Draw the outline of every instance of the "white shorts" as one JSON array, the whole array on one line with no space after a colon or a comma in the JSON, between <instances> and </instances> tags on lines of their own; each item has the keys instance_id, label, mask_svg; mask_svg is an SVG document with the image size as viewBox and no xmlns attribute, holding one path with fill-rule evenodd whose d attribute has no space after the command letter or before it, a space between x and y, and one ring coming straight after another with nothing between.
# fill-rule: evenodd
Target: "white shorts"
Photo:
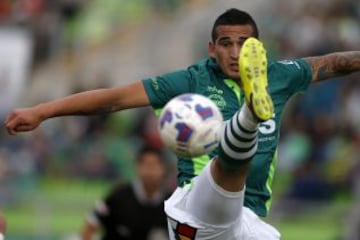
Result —
<instances>
[{"instance_id":1,"label":"white shorts","mask_svg":"<svg viewBox=\"0 0 360 240\"><path fill-rule=\"evenodd\" d=\"M195 178L192 185L187 185L182 188L179 186L169 199L165 203L165 211L168 217L169 234L171 240L265 240L280 240L280 234L275 228L265 222L260 218L251 210L243 205L244 190L235 194L227 192L216 185L212 179L209 166L207 166L198 177ZM213 223L219 219L224 222ZM191 207L188 204L196 205ZM232 204L236 201L236 205ZM216 211L216 215L212 214Z\"/></svg>"}]
</instances>

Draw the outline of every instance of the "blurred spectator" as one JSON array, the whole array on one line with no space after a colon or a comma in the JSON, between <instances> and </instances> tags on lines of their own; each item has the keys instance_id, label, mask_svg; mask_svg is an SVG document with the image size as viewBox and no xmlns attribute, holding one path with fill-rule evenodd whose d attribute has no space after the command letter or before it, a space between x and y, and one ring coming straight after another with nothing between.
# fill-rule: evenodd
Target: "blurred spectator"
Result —
<instances>
[{"instance_id":1,"label":"blurred spectator","mask_svg":"<svg viewBox=\"0 0 360 240\"><path fill-rule=\"evenodd\" d=\"M0 21L4 21L4 19L6 19L10 16L11 12L11 1L9 0L4 0L0 1Z\"/></svg>"},{"instance_id":2,"label":"blurred spectator","mask_svg":"<svg viewBox=\"0 0 360 240\"><path fill-rule=\"evenodd\" d=\"M333 196L334 192L333 186L328 182L326 181L324 177L316 166L317 166L316 161L318 160L310 158L295 171L294 170L293 180L292 184L287 195L287 197L291 199L295 199L305 201L318 201L329 200Z\"/></svg>"},{"instance_id":3,"label":"blurred spectator","mask_svg":"<svg viewBox=\"0 0 360 240\"><path fill-rule=\"evenodd\" d=\"M162 153L158 150L144 146L138 153L136 170L138 178L134 181L130 183L115 186L106 198L97 203L93 212L86 221L82 231L82 240L92 240L93 236L98 230L102 230L103 234L102 240L160 240L167 239L167 225L165 213L163 209L163 202L169 196L169 192L166 187L165 180L167 170L165 160Z\"/></svg>"},{"instance_id":4,"label":"blurred spectator","mask_svg":"<svg viewBox=\"0 0 360 240\"><path fill-rule=\"evenodd\" d=\"M167 14L171 15L172 14L176 11L180 4L178 0L151 0L152 6L155 11L162 14Z\"/></svg>"}]
</instances>

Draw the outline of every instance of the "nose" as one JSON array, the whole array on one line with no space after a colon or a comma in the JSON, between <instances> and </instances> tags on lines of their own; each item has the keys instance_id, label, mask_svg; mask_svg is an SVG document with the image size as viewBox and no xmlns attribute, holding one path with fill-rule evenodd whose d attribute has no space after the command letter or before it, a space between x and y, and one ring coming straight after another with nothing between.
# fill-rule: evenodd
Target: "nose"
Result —
<instances>
[{"instance_id":1,"label":"nose","mask_svg":"<svg viewBox=\"0 0 360 240\"><path fill-rule=\"evenodd\" d=\"M232 58L236 60L238 59L240 51L240 47L236 46L233 46L231 49L230 55L231 57Z\"/></svg>"}]
</instances>

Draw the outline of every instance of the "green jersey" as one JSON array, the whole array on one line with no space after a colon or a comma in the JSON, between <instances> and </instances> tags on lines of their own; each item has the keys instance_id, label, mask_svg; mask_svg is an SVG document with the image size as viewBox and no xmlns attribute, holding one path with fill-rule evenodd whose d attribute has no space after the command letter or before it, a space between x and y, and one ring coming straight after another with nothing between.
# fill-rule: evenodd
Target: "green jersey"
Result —
<instances>
[{"instance_id":1,"label":"green jersey","mask_svg":"<svg viewBox=\"0 0 360 240\"><path fill-rule=\"evenodd\" d=\"M279 134L281 118L283 112L286 104L290 97L299 92L305 91L308 87L311 81L312 75L309 65L302 59L291 60L272 62L268 62L268 85L270 94L274 103L275 111L273 118L265 122L261 123L258 129L258 148L254 157L251 162L251 167L247 178L244 205L251 209L260 216L266 216L268 212L271 202L271 186L277 162L277 148L279 140ZM235 81L227 78L222 72L217 64L212 58L208 58L189 67L185 70L181 70L169 73L149 79L144 79L143 83L151 104L155 110L159 110L171 99L179 94L188 93L196 93L204 95L213 100L217 105L221 111L225 120L229 120L244 102L244 95ZM189 183L193 177L197 176L210 159L217 154L217 149L211 154L197 158L178 158L178 185L183 186Z\"/></svg>"}]
</instances>

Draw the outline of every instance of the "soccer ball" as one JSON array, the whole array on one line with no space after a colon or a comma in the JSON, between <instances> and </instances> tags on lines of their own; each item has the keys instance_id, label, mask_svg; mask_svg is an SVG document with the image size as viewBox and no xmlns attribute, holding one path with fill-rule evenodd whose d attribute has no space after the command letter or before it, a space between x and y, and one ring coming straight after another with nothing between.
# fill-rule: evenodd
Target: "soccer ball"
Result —
<instances>
[{"instance_id":1,"label":"soccer ball","mask_svg":"<svg viewBox=\"0 0 360 240\"><path fill-rule=\"evenodd\" d=\"M223 121L222 115L220 111L213 101L206 97L198 94L189 93L177 96L170 100L164 107L159 119L159 126L160 136L163 142L168 148L179 156L186 157L195 157L210 153L212 151L218 146L220 139L220 132Z\"/></svg>"}]
</instances>

